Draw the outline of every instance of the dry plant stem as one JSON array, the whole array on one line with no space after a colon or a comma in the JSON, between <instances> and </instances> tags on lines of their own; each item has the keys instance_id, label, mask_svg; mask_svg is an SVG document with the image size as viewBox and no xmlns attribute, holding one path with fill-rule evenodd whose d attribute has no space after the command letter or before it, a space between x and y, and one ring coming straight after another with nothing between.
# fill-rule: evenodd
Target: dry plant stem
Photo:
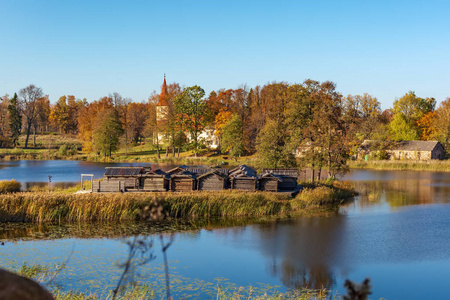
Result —
<instances>
[{"instance_id":1,"label":"dry plant stem","mask_svg":"<svg viewBox=\"0 0 450 300\"><path fill-rule=\"evenodd\" d=\"M170 295L170 285L169 270L167 256L167 252L168 248L172 245L174 239L174 235L172 234L170 234L170 239L168 243L166 244L164 243L164 239L163 234L160 234L159 236L161 241L161 245L164 259L165 272L166 284L166 296L168 300L171 299L172 299Z\"/></svg>"},{"instance_id":2,"label":"dry plant stem","mask_svg":"<svg viewBox=\"0 0 450 300\"><path fill-rule=\"evenodd\" d=\"M136 235L133 239L133 241L130 246L129 255L127 260L124 265L124 270L120 278L116 287L113 291L113 296L112 300L115 300L119 290L123 283L124 279L126 275L129 271L130 270L131 262L134 256L134 248L136 247L137 237Z\"/></svg>"}]
</instances>

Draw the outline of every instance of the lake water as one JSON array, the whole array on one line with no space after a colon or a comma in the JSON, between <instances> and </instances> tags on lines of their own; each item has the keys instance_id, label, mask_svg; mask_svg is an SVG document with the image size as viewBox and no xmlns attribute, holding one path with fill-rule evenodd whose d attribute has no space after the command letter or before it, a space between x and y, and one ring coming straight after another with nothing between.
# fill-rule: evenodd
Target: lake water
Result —
<instances>
[{"instance_id":1,"label":"lake water","mask_svg":"<svg viewBox=\"0 0 450 300\"><path fill-rule=\"evenodd\" d=\"M280 286L279 290L304 287L318 288L323 286L342 293L345 278L360 282L369 276L373 287L372 299L448 299L450 289L450 173L353 170L343 179L354 182L361 194L351 203L343 207L336 213L323 217L302 217L268 221L249 222L236 220L232 224L222 223L201 224L203 229L176 230L174 241L168 252L172 278L211 291L210 295L202 294L203 298L211 299L217 285L226 286L228 281L239 286L257 285L261 283ZM116 236L129 236L132 230L143 234L151 230L146 224L76 224L69 226L47 226L29 225L24 228L6 224L0 225L0 239L6 243L0 247L0 266L16 270L24 263L50 265L67 261L67 267L58 275L57 280L63 288L98 292L112 289L120 273L117 264L125 259L128 249L124 241ZM162 258L158 236L149 235L154 238L154 252L156 259L139 271L148 282L161 282L161 268ZM78 180L79 173L103 174L104 166L99 165L89 171L77 169L73 179ZM84 166L87 162L51 162L56 169L63 165L62 174L69 173L67 163ZM7 168L15 177L20 166L0 169L2 178L8 178ZM43 174L45 182L48 171L41 170L39 174ZM186 292L177 291L179 296ZM170 239L166 233L164 240Z\"/></svg>"}]
</instances>

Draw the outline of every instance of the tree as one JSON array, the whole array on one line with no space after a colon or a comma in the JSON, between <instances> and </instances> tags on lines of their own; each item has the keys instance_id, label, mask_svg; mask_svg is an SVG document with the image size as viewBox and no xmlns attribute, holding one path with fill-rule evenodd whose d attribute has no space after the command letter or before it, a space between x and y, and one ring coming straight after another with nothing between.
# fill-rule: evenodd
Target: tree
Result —
<instances>
[{"instance_id":1,"label":"tree","mask_svg":"<svg viewBox=\"0 0 450 300\"><path fill-rule=\"evenodd\" d=\"M432 140L436 134L437 130L436 124L437 112L433 111L426 114L421 118L417 121L417 126L419 130L420 138L422 140Z\"/></svg>"},{"instance_id":2,"label":"tree","mask_svg":"<svg viewBox=\"0 0 450 300\"><path fill-rule=\"evenodd\" d=\"M146 104L142 103L137 103L131 102L129 105L127 112L128 127L127 130L128 130L133 142L138 143L144 136L145 121L147 120L149 113L148 109Z\"/></svg>"},{"instance_id":3,"label":"tree","mask_svg":"<svg viewBox=\"0 0 450 300\"><path fill-rule=\"evenodd\" d=\"M120 121L119 116L116 110L112 109L102 111L97 117L96 127L93 132L93 144L96 151L101 154L111 157L112 153L113 152L117 151L119 144L119 138L123 133L122 123Z\"/></svg>"},{"instance_id":4,"label":"tree","mask_svg":"<svg viewBox=\"0 0 450 300\"><path fill-rule=\"evenodd\" d=\"M244 146L243 125L241 117L235 113L231 118L225 125L222 129L223 132L222 137L222 146L225 151L228 151L229 155L234 156L240 156L244 154Z\"/></svg>"},{"instance_id":5,"label":"tree","mask_svg":"<svg viewBox=\"0 0 450 300\"><path fill-rule=\"evenodd\" d=\"M84 102L82 106L78 115L78 133L79 137L83 142L83 147L84 151L90 151L94 150L93 143L93 132L97 126L97 122L101 120L97 117L105 111L115 109L111 98L107 97L103 97L96 101L88 104Z\"/></svg>"},{"instance_id":6,"label":"tree","mask_svg":"<svg viewBox=\"0 0 450 300\"><path fill-rule=\"evenodd\" d=\"M176 97L174 101L175 110L180 117L183 127L190 133L190 137L193 142L193 147L196 158L199 144L198 141L198 137L205 123L205 119L204 116L207 111L207 107L205 102L203 98L205 94L204 90L200 87L195 85L196 86L188 87L184 88L182 94Z\"/></svg>"},{"instance_id":7,"label":"tree","mask_svg":"<svg viewBox=\"0 0 450 300\"><path fill-rule=\"evenodd\" d=\"M258 136L256 148L257 148L258 160L260 167L267 168L290 167L295 166L296 163L292 152L287 150L285 136L286 138L286 131L283 124L274 120L268 120Z\"/></svg>"},{"instance_id":8,"label":"tree","mask_svg":"<svg viewBox=\"0 0 450 300\"><path fill-rule=\"evenodd\" d=\"M5 137L8 135L9 131L9 124L8 107L10 102L8 93L2 97L0 97L1 102L0 103L0 137Z\"/></svg>"},{"instance_id":9,"label":"tree","mask_svg":"<svg viewBox=\"0 0 450 300\"><path fill-rule=\"evenodd\" d=\"M439 107L436 111L437 115L435 121L435 127L437 128L436 132L434 136L436 138L443 144L447 151L447 153L449 152L450 142L450 98L448 98L441 103Z\"/></svg>"},{"instance_id":10,"label":"tree","mask_svg":"<svg viewBox=\"0 0 450 300\"><path fill-rule=\"evenodd\" d=\"M313 169L319 166L319 174L322 167L326 166L328 170L328 176L333 179L338 172L347 170L346 163L348 156L348 143L345 133L345 129L342 112L342 96L336 91L334 83L326 81L315 87L311 92L311 100L314 104L312 106L312 116L311 120L303 132L305 146L309 147L310 154L305 157Z\"/></svg>"},{"instance_id":11,"label":"tree","mask_svg":"<svg viewBox=\"0 0 450 300\"><path fill-rule=\"evenodd\" d=\"M68 106L66 102L66 96L61 96L58 100L55 105L52 106L50 114L50 120L51 124L57 128L60 132L61 133L67 133L69 129L70 123L69 107Z\"/></svg>"},{"instance_id":12,"label":"tree","mask_svg":"<svg viewBox=\"0 0 450 300\"><path fill-rule=\"evenodd\" d=\"M15 93L13 98L10 101L8 106L9 118L9 127L11 135L12 142L14 148L16 145L20 135L22 124L22 117L20 113L20 109L18 103L17 94Z\"/></svg>"},{"instance_id":13,"label":"tree","mask_svg":"<svg viewBox=\"0 0 450 300\"><path fill-rule=\"evenodd\" d=\"M434 98L428 98L424 99L416 96L413 91L409 91L409 92L399 99L395 100L393 106L393 114L402 113L405 117L406 121L412 125L417 121L424 115L427 113L434 111L436 102Z\"/></svg>"},{"instance_id":14,"label":"tree","mask_svg":"<svg viewBox=\"0 0 450 300\"><path fill-rule=\"evenodd\" d=\"M419 137L418 133L416 129L407 119L403 113L397 113L393 115L393 119L389 125L390 135L391 139L396 141L409 140L417 140Z\"/></svg>"},{"instance_id":15,"label":"tree","mask_svg":"<svg viewBox=\"0 0 450 300\"><path fill-rule=\"evenodd\" d=\"M43 97L43 93L41 88L36 87L36 86L32 84L27 87L20 90L19 93L19 101L22 113L25 118L26 124L26 133L25 148L27 148L32 125L36 119L38 112L38 100Z\"/></svg>"}]
</instances>

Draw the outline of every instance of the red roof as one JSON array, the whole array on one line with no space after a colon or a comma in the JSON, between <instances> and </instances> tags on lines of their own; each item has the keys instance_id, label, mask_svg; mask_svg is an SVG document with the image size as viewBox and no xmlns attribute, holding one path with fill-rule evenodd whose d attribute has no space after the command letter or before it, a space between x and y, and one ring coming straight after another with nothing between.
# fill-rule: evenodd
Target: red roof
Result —
<instances>
[{"instance_id":1,"label":"red roof","mask_svg":"<svg viewBox=\"0 0 450 300\"><path fill-rule=\"evenodd\" d=\"M160 95L159 94L159 99L158 106L168 106L168 96L166 80L165 76L164 75L164 79Z\"/></svg>"}]
</instances>

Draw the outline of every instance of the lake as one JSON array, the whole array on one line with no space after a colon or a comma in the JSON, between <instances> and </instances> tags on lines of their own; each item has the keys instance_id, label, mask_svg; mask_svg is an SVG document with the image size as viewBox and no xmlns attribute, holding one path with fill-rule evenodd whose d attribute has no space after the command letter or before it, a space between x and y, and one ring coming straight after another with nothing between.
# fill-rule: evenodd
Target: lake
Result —
<instances>
[{"instance_id":1,"label":"lake","mask_svg":"<svg viewBox=\"0 0 450 300\"><path fill-rule=\"evenodd\" d=\"M360 282L369 276L373 287L372 299L446 299L450 293L450 173L353 170L342 179L354 182L360 193L353 202L340 208L339 212L320 217L301 217L258 221L236 220L229 222L211 222L207 224L178 224L174 234L174 242L167 252L173 280L201 287L206 291L199 298L211 299L217 286L257 286L261 283L279 286L279 290L305 287L318 288L323 286L342 293L345 278ZM136 232L153 238L155 259L139 271L144 282L161 282L162 257L159 235L151 235L153 228L147 224L76 224L59 226L0 224L0 239L6 243L0 247L0 267L18 269L23 263L51 265L66 262L66 266L56 278L62 288L102 293L105 289L112 289L121 272L116 263L123 262L129 250L123 238ZM82 162L47 162L51 169L46 169L37 161L35 170L43 179L34 179L26 169L35 164L28 162L10 162L18 165L3 167L0 171L1 180L12 178L39 181L46 181L48 175L76 182L81 173L103 174L105 165ZM179 296L186 292L174 286L174 292ZM162 236L167 242L170 237L167 233Z\"/></svg>"}]
</instances>

